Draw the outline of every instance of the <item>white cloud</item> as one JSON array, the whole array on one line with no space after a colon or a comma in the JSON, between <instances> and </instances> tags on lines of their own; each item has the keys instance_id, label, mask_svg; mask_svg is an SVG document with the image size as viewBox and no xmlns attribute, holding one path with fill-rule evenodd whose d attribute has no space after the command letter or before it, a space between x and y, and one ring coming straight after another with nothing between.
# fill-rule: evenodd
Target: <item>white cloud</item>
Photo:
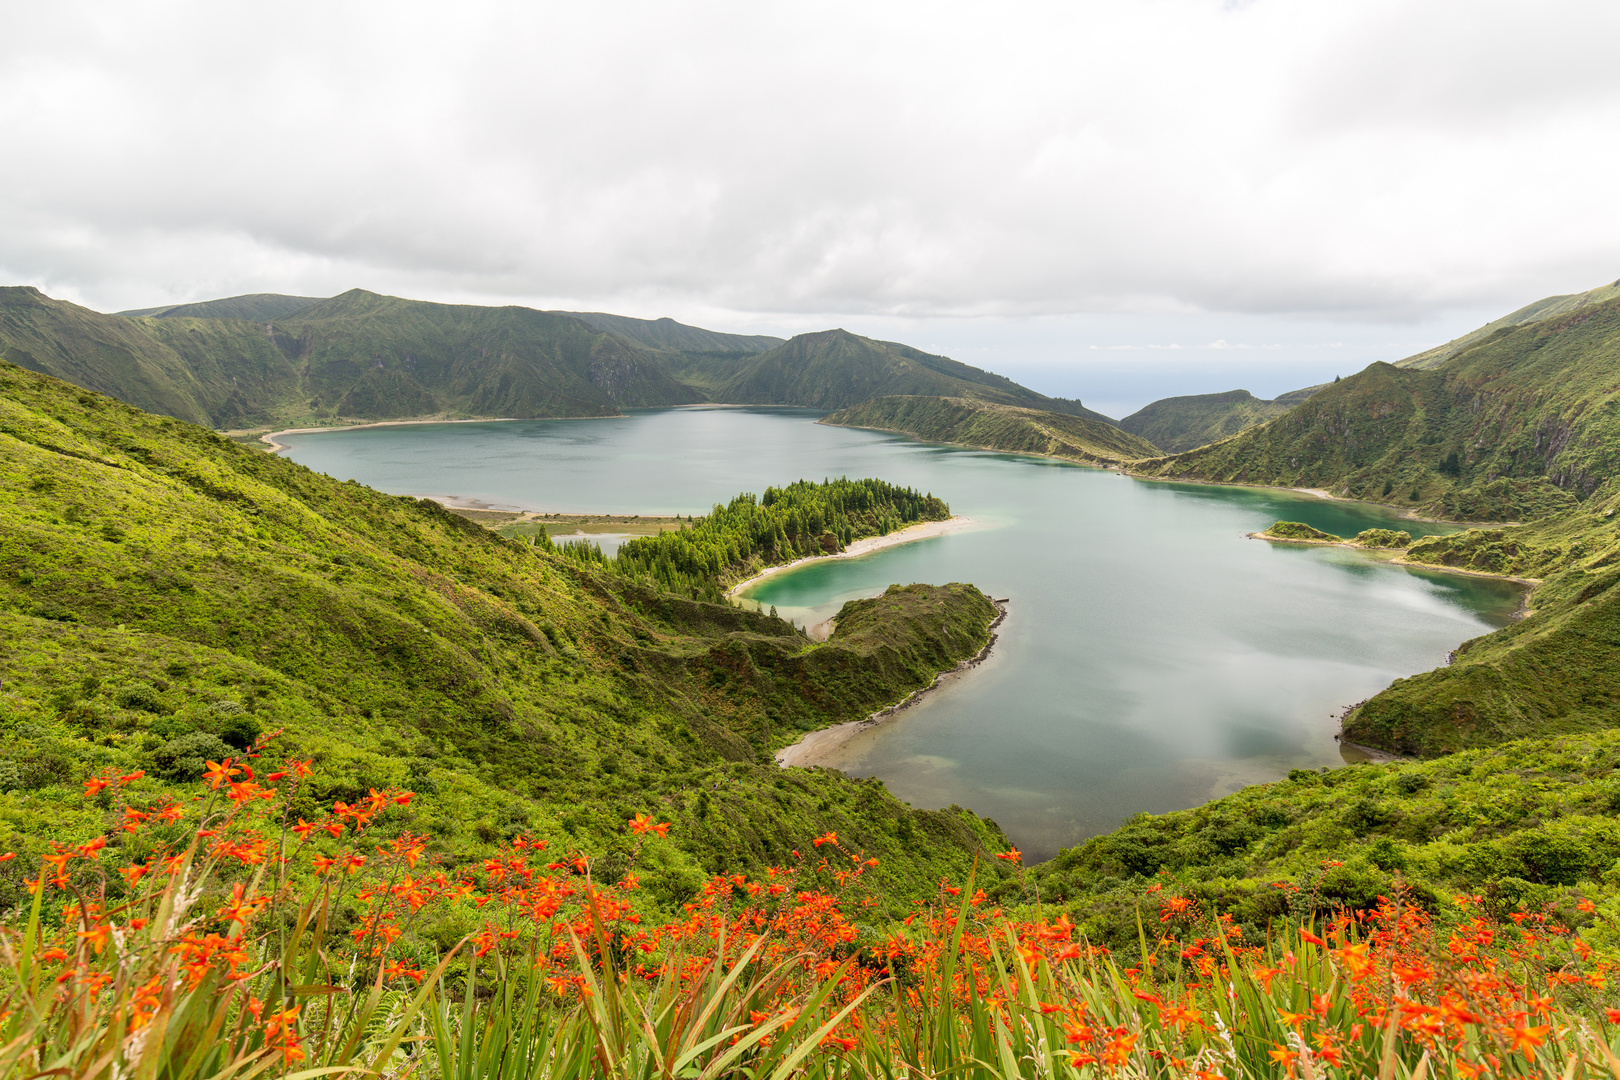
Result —
<instances>
[{"instance_id":1,"label":"white cloud","mask_svg":"<svg viewBox=\"0 0 1620 1080\"><path fill-rule=\"evenodd\" d=\"M131 4L64 2L9 10L1 50L0 273L104 309L252 290L326 294L355 285L422 297L589 307L737 322L838 316L1006 316L1087 312L1233 312L1355 320L1418 320L1452 307L1507 309L1549 292L1586 288L1620 274L1620 219L1606 211L1620 158L1620 72L1606 54L1620 27L1620 7L1594 0L1436 0L1418 6L1401 0L1123 0L1119 3L678 3L629 0L607 4L286 2L272 8L178 0Z\"/></svg>"}]
</instances>

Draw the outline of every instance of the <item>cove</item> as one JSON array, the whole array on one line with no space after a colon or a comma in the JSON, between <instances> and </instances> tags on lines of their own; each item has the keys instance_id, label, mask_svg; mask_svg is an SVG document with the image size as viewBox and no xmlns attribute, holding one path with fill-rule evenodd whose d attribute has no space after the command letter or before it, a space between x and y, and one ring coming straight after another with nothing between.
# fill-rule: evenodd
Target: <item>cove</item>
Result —
<instances>
[{"instance_id":1,"label":"cove","mask_svg":"<svg viewBox=\"0 0 1620 1080\"><path fill-rule=\"evenodd\" d=\"M642 411L620 419L402 426L284 436L290 458L317 470L398 494L459 498L499 507L578 513L698 514L736 494L802 478L873 476L940 495L977 527L852 559L817 562L764 578L743 597L805 625L827 618L847 599L873 594L891 583L969 581L1011 605L997 645L984 665L846 745L828 765L883 780L892 792L918 806L964 805L997 821L1033 861L1116 826L1131 814L1179 809L1297 769L1341 765L1347 758L1334 740L1339 712L1400 678L1441 665L1457 644L1508 622L1523 591L1513 583L1390 566L1349 548L1275 546L1244 536L1279 519L1298 520L1341 536L1384 525L1420 534L1451 531L1448 526L1406 521L1382 508L1275 490L1148 482L1062 462L925 444L902 436L816 425L817 412L787 409L690 408Z\"/></svg>"}]
</instances>

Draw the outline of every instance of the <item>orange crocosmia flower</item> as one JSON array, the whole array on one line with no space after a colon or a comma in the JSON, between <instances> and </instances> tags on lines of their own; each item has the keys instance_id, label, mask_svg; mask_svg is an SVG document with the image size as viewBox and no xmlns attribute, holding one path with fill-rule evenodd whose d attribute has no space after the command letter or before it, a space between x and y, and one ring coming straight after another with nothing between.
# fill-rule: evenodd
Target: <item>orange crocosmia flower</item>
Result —
<instances>
[{"instance_id":1,"label":"orange crocosmia flower","mask_svg":"<svg viewBox=\"0 0 1620 1080\"><path fill-rule=\"evenodd\" d=\"M300 816L297 824L290 827L290 831L296 835L302 840L307 840L310 832L315 828L315 825L306 821Z\"/></svg>"},{"instance_id":2,"label":"orange crocosmia flower","mask_svg":"<svg viewBox=\"0 0 1620 1080\"><path fill-rule=\"evenodd\" d=\"M222 762L206 761L205 779L209 781L211 790L217 790L221 784L240 772L240 768L231 764L233 759L228 757Z\"/></svg>"},{"instance_id":3,"label":"orange crocosmia flower","mask_svg":"<svg viewBox=\"0 0 1620 1080\"><path fill-rule=\"evenodd\" d=\"M1610 1023L1620 1024L1620 1009L1610 1008L1605 1008L1604 1012L1607 1019Z\"/></svg>"},{"instance_id":4,"label":"orange crocosmia flower","mask_svg":"<svg viewBox=\"0 0 1620 1080\"><path fill-rule=\"evenodd\" d=\"M997 859L1013 862L1020 862L1022 857L1020 852L1016 848L1008 851L995 854Z\"/></svg>"},{"instance_id":5,"label":"orange crocosmia flower","mask_svg":"<svg viewBox=\"0 0 1620 1080\"><path fill-rule=\"evenodd\" d=\"M818 848L824 844L837 844L837 835L835 831L829 831L821 836L814 838L812 842L814 846Z\"/></svg>"},{"instance_id":6,"label":"orange crocosmia flower","mask_svg":"<svg viewBox=\"0 0 1620 1080\"><path fill-rule=\"evenodd\" d=\"M337 864L337 859L316 855L312 861L317 873L324 876L329 870Z\"/></svg>"},{"instance_id":7,"label":"orange crocosmia flower","mask_svg":"<svg viewBox=\"0 0 1620 1080\"><path fill-rule=\"evenodd\" d=\"M1295 1013L1278 1009L1278 1015L1284 1024L1297 1029L1305 1020L1309 1019L1309 1013Z\"/></svg>"},{"instance_id":8,"label":"orange crocosmia flower","mask_svg":"<svg viewBox=\"0 0 1620 1080\"><path fill-rule=\"evenodd\" d=\"M0 855L0 862L10 861L16 857L16 852L7 852Z\"/></svg>"},{"instance_id":9,"label":"orange crocosmia flower","mask_svg":"<svg viewBox=\"0 0 1620 1080\"><path fill-rule=\"evenodd\" d=\"M144 770L138 770L131 773L118 776L117 780L120 785L131 783L145 776Z\"/></svg>"},{"instance_id":10,"label":"orange crocosmia flower","mask_svg":"<svg viewBox=\"0 0 1620 1080\"><path fill-rule=\"evenodd\" d=\"M1530 1026L1532 1025L1514 1026L1510 1032L1510 1051L1521 1051L1528 1062L1534 1059L1534 1050L1543 1043L1550 1029L1549 1025Z\"/></svg>"},{"instance_id":11,"label":"orange crocosmia flower","mask_svg":"<svg viewBox=\"0 0 1620 1080\"><path fill-rule=\"evenodd\" d=\"M98 955L102 952L110 935L110 927L105 923L100 923L88 931L79 932L77 936L91 945L94 952Z\"/></svg>"},{"instance_id":12,"label":"orange crocosmia flower","mask_svg":"<svg viewBox=\"0 0 1620 1080\"><path fill-rule=\"evenodd\" d=\"M1306 929L1302 927L1299 932L1302 941L1322 947L1327 947L1327 942Z\"/></svg>"},{"instance_id":13,"label":"orange crocosmia flower","mask_svg":"<svg viewBox=\"0 0 1620 1080\"><path fill-rule=\"evenodd\" d=\"M95 796L110 785L110 781L103 777L92 777L83 782L85 798L90 798Z\"/></svg>"},{"instance_id":14,"label":"orange crocosmia flower","mask_svg":"<svg viewBox=\"0 0 1620 1080\"><path fill-rule=\"evenodd\" d=\"M351 875L357 872L364 864L366 860L366 856L355 853L351 853L344 858L343 863L345 871Z\"/></svg>"},{"instance_id":15,"label":"orange crocosmia flower","mask_svg":"<svg viewBox=\"0 0 1620 1080\"><path fill-rule=\"evenodd\" d=\"M1291 1072L1293 1063L1299 1056L1298 1053L1289 1049L1281 1044L1276 1044L1275 1049L1268 1051L1268 1056L1275 1062Z\"/></svg>"},{"instance_id":16,"label":"orange crocosmia flower","mask_svg":"<svg viewBox=\"0 0 1620 1080\"><path fill-rule=\"evenodd\" d=\"M311 775L312 771L312 763L313 759L306 759L302 761L294 760L288 760L285 767L298 778L302 778Z\"/></svg>"},{"instance_id":17,"label":"orange crocosmia flower","mask_svg":"<svg viewBox=\"0 0 1620 1080\"><path fill-rule=\"evenodd\" d=\"M1125 1064L1139 1036L1132 1034L1121 1034L1109 1041L1100 1057L1105 1066L1116 1068Z\"/></svg>"},{"instance_id":18,"label":"orange crocosmia flower","mask_svg":"<svg viewBox=\"0 0 1620 1080\"><path fill-rule=\"evenodd\" d=\"M415 792L407 791L401 791L393 797L392 801L397 805L405 806L409 804L414 797Z\"/></svg>"}]
</instances>

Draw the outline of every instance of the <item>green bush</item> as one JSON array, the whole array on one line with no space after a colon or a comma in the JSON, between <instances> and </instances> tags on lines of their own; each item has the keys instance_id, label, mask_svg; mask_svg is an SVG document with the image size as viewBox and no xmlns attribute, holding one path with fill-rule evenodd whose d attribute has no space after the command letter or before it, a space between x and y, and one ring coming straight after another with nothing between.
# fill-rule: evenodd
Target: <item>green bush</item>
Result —
<instances>
[{"instance_id":1,"label":"green bush","mask_svg":"<svg viewBox=\"0 0 1620 1080\"><path fill-rule=\"evenodd\" d=\"M1411 544L1412 538L1409 532L1380 528L1374 528L1359 532L1353 541L1359 546L1375 548L1406 548Z\"/></svg>"},{"instance_id":2,"label":"green bush","mask_svg":"<svg viewBox=\"0 0 1620 1080\"><path fill-rule=\"evenodd\" d=\"M149 684L142 682L135 682L124 685L115 693L114 702L121 707L156 714L160 714L168 711L157 691Z\"/></svg>"},{"instance_id":3,"label":"green bush","mask_svg":"<svg viewBox=\"0 0 1620 1080\"><path fill-rule=\"evenodd\" d=\"M170 740L152 753L152 770L158 777L180 781L197 779L203 775L208 760L220 760L231 755L232 749L219 736L204 732L191 732Z\"/></svg>"},{"instance_id":4,"label":"green bush","mask_svg":"<svg viewBox=\"0 0 1620 1080\"><path fill-rule=\"evenodd\" d=\"M1340 542L1341 538L1333 534L1327 533L1301 522L1277 521L1261 535L1278 539Z\"/></svg>"}]
</instances>

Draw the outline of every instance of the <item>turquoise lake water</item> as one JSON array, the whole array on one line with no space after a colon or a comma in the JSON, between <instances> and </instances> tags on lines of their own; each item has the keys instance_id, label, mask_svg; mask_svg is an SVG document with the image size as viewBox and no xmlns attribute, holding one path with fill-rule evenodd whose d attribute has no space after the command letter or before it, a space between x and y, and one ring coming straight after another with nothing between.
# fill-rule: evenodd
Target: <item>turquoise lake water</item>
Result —
<instances>
[{"instance_id":1,"label":"turquoise lake water","mask_svg":"<svg viewBox=\"0 0 1620 1080\"><path fill-rule=\"evenodd\" d=\"M1337 766L1356 756L1334 742L1339 712L1400 678L1438 666L1459 643L1506 623L1521 593L1512 583L1390 566L1350 549L1273 545L1244 536L1281 518L1342 535L1387 525L1420 534L1448 528L1401 520L1383 508L1273 490L1147 482L1051 460L950 448L888 434L817 425L819 413L786 409L692 408L642 411L622 419L453 424L372 428L283 437L293 461L396 494L463 498L498 507L577 513L699 514L739 493L807 478L875 476L937 494L977 523L970 529L849 559L818 562L764 579L744 595L804 625L820 622L850 598L875 594L891 583L968 581L1011 604L996 647L983 665L851 743L831 763L855 775L881 777L892 792L918 806L964 805L996 820L1032 860L1111 828L1133 813L1186 807L1301 767Z\"/></svg>"}]
</instances>

